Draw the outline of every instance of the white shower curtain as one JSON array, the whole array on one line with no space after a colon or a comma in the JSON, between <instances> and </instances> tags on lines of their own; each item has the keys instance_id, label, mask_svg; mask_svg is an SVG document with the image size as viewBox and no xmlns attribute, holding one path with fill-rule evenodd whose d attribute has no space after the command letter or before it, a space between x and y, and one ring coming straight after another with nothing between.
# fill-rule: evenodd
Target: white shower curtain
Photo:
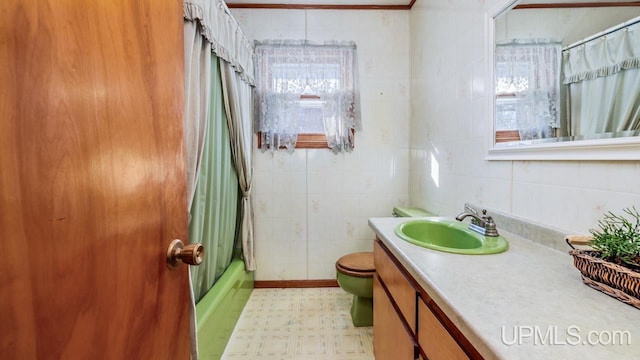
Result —
<instances>
[{"instance_id":1,"label":"white shower curtain","mask_svg":"<svg viewBox=\"0 0 640 360\"><path fill-rule=\"evenodd\" d=\"M184 0L183 7L185 42L185 85L186 93L185 122L188 187L188 200L187 209L191 208L198 178L210 108L211 80L211 65L212 53L220 58L220 63L228 64L228 70L249 88L249 95L254 81L253 45L247 40L223 0ZM236 131L239 140L231 134L231 144L239 144L242 150L234 149L234 153L241 153L241 161L236 160L236 168L239 162L245 171L239 174L243 193L243 228L241 232L247 270L255 270L255 262L253 258L253 228L250 197L251 181L251 142L243 138L244 131ZM246 95L247 91L241 91L232 93L243 99L239 100L225 94L225 103L233 104L230 111L227 105L227 112L234 116L234 123L251 125L251 121L246 118L245 108L251 110L251 97ZM194 293L191 288L191 359L198 359ZM232 108L239 105L240 110Z\"/></svg>"},{"instance_id":2,"label":"white shower curtain","mask_svg":"<svg viewBox=\"0 0 640 360\"><path fill-rule=\"evenodd\" d=\"M243 189L243 202L246 206L246 213L243 209L243 222L247 227L242 230L241 234L243 245L250 249L245 255L245 264L248 270L255 270L253 255L253 226L250 213L251 163L252 89L254 85L254 57L253 46L248 40L231 14L224 1L186 0L184 4L185 32L186 86L188 96L184 127L188 129L186 142L189 168L188 173L190 182L189 191L189 209L191 204L197 178L209 109L210 71L211 53L221 58L221 71L227 76L222 80L225 85L224 96L232 133L232 142L240 147L234 150L237 154L237 168L244 167L243 172L238 171Z\"/></svg>"},{"instance_id":3,"label":"white shower curtain","mask_svg":"<svg viewBox=\"0 0 640 360\"><path fill-rule=\"evenodd\" d=\"M199 173L201 159L209 110L211 67L211 43L202 36L198 28L198 23L194 21L184 21L185 55L185 111L184 122L187 159L187 187L188 201L187 208L191 209L195 189ZM187 18L186 9L184 18Z\"/></svg>"},{"instance_id":4,"label":"white shower curtain","mask_svg":"<svg viewBox=\"0 0 640 360\"><path fill-rule=\"evenodd\" d=\"M640 129L640 23L636 23L599 37L582 44L563 51L563 63L565 77L563 83L568 86L568 103L569 135L580 136L599 134L609 134Z\"/></svg>"},{"instance_id":5,"label":"white shower curtain","mask_svg":"<svg viewBox=\"0 0 640 360\"><path fill-rule=\"evenodd\" d=\"M239 234L242 245L243 258L246 269L252 271L256 270L254 249L253 216L251 201L252 169L252 144L253 88L249 83L242 81L241 77L229 62L220 62L220 68L223 87L223 95L231 142L231 148L240 188L242 195L240 211L240 229Z\"/></svg>"},{"instance_id":6,"label":"white shower curtain","mask_svg":"<svg viewBox=\"0 0 640 360\"><path fill-rule=\"evenodd\" d=\"M184 21L185 78L185 109L184 122L187 163L187 208L189 212L192 204L199 172L204 144L207 121L209 114L210 82L211 68L211 43L204 39L200 32L196 21ZM190 295L191 302L190 306L191 360L198 360L197 328L194 292L191 271L187 271L189 275ZM196 8L185 5L184 10L185 20L194 18Z\"/></svg>"}]
</instances>

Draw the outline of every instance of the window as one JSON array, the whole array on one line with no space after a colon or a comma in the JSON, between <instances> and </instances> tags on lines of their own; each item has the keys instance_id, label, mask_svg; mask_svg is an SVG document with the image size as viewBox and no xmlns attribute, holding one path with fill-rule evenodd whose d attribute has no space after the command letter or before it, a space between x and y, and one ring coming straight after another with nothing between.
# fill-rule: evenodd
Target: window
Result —
<instances>
[{"instance_id":1,"label":"window","mask_svg":"<svg viewBox=\"0 0 640 360\"><path fill-rule=\"evenodd\" d=\"M546 40L516 40L507 44L498 45L496 49L496 142L537 139L550 137L554 137L560 125L560 44Z\"/></svg>"},{"instance_id":2,"label":"window","mask_svg":"<svg viewBox=\"0 0 640 360\"><path fill-rule=\"evenodd\" d=\"M256 127L260 149L273 151L280 148L285 148L292 152L294 148L329 148L336 152L353 150L355 131L360 129L359 99L357 85L357 74L356 47L354 43L333 43L322 45L315 45L305 41L268 41L256 44L256 69L258 77L256 91Z\"/></svg>"}]
</instances>

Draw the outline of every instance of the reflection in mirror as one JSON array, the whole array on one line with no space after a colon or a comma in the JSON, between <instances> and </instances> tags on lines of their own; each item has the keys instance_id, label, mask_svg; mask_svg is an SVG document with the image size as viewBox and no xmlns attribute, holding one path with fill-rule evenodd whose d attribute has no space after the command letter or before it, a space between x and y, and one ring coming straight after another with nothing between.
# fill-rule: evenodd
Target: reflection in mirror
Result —
<instances>
[{"instance_id":1,"label":"reflection in mirror","mask_svg":"<svg viewBox=\"0 0 640 360\"><path fill-rule=\"evenodd\" d=\"M538 0L535 6L528 6L523 2L495 18L495 142L497 146L529 144L640 135L640 6L629 6L620 2L607 2L608 6L588 7L578 3L568 8L566 3L540 5Z\"/></svg>"}]
</instances>

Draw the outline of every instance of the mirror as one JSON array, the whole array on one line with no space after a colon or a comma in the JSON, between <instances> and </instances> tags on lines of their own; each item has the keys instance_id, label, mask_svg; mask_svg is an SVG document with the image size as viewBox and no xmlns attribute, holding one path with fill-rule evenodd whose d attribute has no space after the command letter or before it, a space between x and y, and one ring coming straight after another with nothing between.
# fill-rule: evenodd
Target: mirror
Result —
<instances>
[{"instance_id":1,"label":"mirror","mask_svg":"<svg viewBox=\"0 0 640 360\"><path fill-rule=\"evenodd\" d=\"M598 75L593 79L577 59L577 53L593 62L589 49L604 38L612 44L617 33L640 33L640 18L640 1L604 1L597 3L580 3L575 0L522 0L513 4L506 3L507 9L493 14L492 49L494 64L492 80L495 92L492 102L494 125L488 159L613 159L636 160L640 158L640 68L610 70L611 73L634 73L631 78L611 80L608 75ZM614 30L629 24L628 30ZM570 81L580 82L579 87ZM582 88L585 83L591 87Z\"/></svg>"}]
</instances>

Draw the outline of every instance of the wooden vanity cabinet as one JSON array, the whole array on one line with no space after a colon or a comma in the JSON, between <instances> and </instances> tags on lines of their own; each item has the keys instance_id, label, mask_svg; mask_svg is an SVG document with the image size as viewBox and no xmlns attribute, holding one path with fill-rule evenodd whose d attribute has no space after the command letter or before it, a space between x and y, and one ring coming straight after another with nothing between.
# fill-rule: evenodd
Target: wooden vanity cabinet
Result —
<instances>
[{"instance_id":1,"label":"wooden vanity cabinet","mask_svg":"<svg viewBox=\"0 0 640 360\"><path fill-rule=\"evenodd\" d=\"M415 359L417 348L413 335L408 330L393 305L385 290L381 285L376 275L374 281L374 351L376 360L393 359ZM384 339L384 341L376 341L376 339Z\"/></svg>"},{"instance_id":2,"label":"wooden vanity cabinet","mask_svg":"<svg viewBox=\"0 0 640 360\"><path fill-rule=\"evenodd\" d=\"M418 325L419 323L418 340L419 346L426 358L432 360L442 359L453 360L471 359L464 351L440 321L421 298L418 302Z\"/></svg>"},{"instance_id":3,"label":"wooden vanity cabinet","mask_svg":"<svg viewBox=\"0 0 640 360\"><path fill-rule=\"evenodd\" d=\"M374 279L374 315L373 320L374 334L374 352L376 360L430 359L435 360L482 359L481 356L455 326L429 297L380 240L376 239L374 246L374 261L376 272Z\"/></svg>"},{"instance_id":4,"label":"wooden vanity cabinet","mask_svg":"<svg viewBox=\"0 0 640 360\"><path fill-rule=\"evenodd\" d=\"M395 263L398 261L385 249L381 243L374 244L374 263L377 277L385 289L392 301L398 309L400 315L413 335L416 331L416 310L417 289L413 284L412 279L401 270L401 265Z\"/></svg>"},{"instance_id":5,"label":"wooden vanity cabinet","mask_svg":"<svg viewBox=\"0 0 640 360\"><path fill-rule=\"evenodd\" d=\"M374 263L376 270L374 281L373 299L374 305L374 353L377 360L416 359L418 353L416 331L416 306L417 292L410 280L394 262L394 260L381 243L377 241L374 245Z\"/></svg>"}]
</instances>

